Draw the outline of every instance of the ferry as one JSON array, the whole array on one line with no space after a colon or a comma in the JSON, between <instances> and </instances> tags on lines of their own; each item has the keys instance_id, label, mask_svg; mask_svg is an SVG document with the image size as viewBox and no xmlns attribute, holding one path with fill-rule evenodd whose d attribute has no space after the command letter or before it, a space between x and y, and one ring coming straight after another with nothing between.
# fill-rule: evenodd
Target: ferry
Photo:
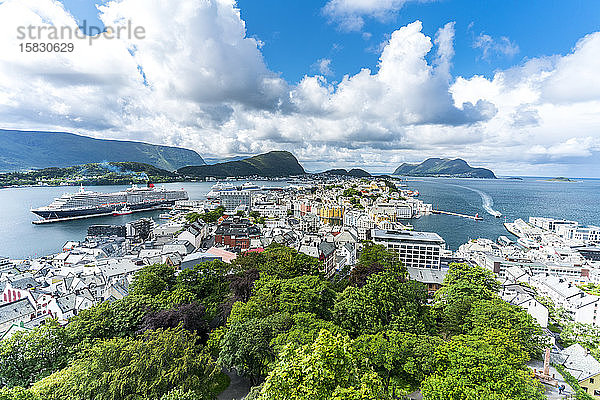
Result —
<instances>
[{"instance_id":1,"label":"ferry","mask_svg":"<svg viewBox=\"0 0 600 400\"><path fill-rule=\"evenodd\" d=\"M133 213L133 211L126 206L119 210L115 210L112 214L114 216L128 215Z\"/></svg>"}]
</instances>

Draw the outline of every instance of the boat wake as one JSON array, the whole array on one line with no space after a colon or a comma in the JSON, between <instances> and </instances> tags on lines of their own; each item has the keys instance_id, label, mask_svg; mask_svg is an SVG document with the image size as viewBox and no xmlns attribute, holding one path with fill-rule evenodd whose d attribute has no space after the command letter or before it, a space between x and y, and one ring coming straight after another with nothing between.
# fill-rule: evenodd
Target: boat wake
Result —
<instances>
[{"instance_id":1,"label":"boat wake","mask_svg":"<svg viewBox=\"0 0 600 400\"><path fill-rule=\"evenodd\" d=\"M502 213L492 208L494 204L492 197L488 194L480 190L466 186L456 185L462 188L470 190L479 194L482 200L482 205L485 211L489 214L499 219L502 215Z\"/></svg>"}]
</instances>

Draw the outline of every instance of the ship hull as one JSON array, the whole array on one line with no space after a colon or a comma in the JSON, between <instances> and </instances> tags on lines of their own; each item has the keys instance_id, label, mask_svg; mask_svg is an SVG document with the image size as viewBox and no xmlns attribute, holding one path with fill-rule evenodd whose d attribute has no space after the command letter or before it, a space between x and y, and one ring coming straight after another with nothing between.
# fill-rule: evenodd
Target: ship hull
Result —
<instances>
[{"instance_id":1,"label":"ship hull","mask_svg":"<svg viewBox=\"0 0 600 400\"><path fill-rule=\"evenodd\" d=\"M112 215L115 211L115 207L99 207L95 208L74 209L60 210L46 210L40 209L32 210L32 212L45 220L65 220L72 219L89 218L97 216L103 216ZM175 200L170 201L148 202L137 204L128 204L127 207L133 212L150 210L164 208L172 206L175 204Z\"/></svg>"}]
</instances>

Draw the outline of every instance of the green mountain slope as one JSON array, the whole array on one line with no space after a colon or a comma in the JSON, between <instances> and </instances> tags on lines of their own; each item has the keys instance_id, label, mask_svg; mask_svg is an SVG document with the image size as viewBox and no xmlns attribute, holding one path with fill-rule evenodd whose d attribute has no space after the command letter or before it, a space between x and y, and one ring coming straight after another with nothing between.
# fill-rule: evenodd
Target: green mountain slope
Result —
<instances>
[{"instance_id":1,"label":"green mountain slope","mask_svg":"<svg viewBox=\"0 0 600 400\"><path fill-rule=\"evenodd\" d=\"M349 171L344 169L333 169L322 172L322 174L327 175L334 175L354 177L371 177L372 175L363 169L355 168L350 170Z\"/></svg>"},{"instance_id":2,"label":"green mountain slope","mask_svg":"<svg viewBox=\"0 0 600 400\"><path fill-rule=\"evenodd\" d=\"M0 130L0 171L18 171L51 167L65 167L89 163L116 162L124 162L129 161L149 164L156 167L172 171L187 165L201 165L205 163L202 157L192 150L174 147L155 145L138 142L98 139L69 133L57 132L43 132Z\"/></svg>"},{"instance_id":3,"label":"green mountain slope","mask_svg":"<svg viewBox=\"0 0 600 400\"><path fill-rule=\"evenodd\" d=\"M430 158L419 164L413 164L403 163L394 171L393 175L418 176L444 176L459 177L496 179L495 175L491 170L483 168L476 168L469 166L467 162L461 159L452 159Z\"/></svg>"},{"instance_id":4,"label":"green mountain slope","mask_svg":"<svg viewBox=\"0 0 600 400\"><path fill-rule=\"evenodd\" d=\"M93 163L61 168L53 167L25 172L12 172L0 174L0 186L31 185L41 184L48 185L75 184L94 185L144 183L150 182L159 183L177 181L181 179L176 173L146 164L134 162L105 162L103 163Z\"/></svg>"},{"instance_id":5,"label":"green mountain slope","mask_svg":"<svg viewBox=\"0 0 600 400\"><path fill-rule=\"evenodd\" d=\"M305 173L303 168L293 154L286 151L274 151L259 155L242 160L219 163L211 165L191 166L181 168L177 171L180 175L197 178L212 177L220 178L229 177L259 176L266 177L277 177L295 175L301 175Z\"/></svg>"}]
</instances>

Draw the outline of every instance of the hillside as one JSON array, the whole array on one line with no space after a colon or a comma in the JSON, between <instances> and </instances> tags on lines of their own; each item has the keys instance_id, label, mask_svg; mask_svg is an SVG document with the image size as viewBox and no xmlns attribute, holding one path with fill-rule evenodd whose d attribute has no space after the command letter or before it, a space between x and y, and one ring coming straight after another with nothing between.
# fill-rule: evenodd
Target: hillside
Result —
<instances>
[{"instance_id":1,"label":"hillside","mask_svg":"<svg viewBox=\"0 0 600 400\"><path fill-rule=\"evenodd\" d=\"M321 174L328 175L337 175L341 176L358 177L371 177L372 175L366 171L362 169L355 168L348 171L349 170L341 169L333 169L322 172Z\"/></svg>"},{"instance_id":2,"label":"hillside","mask_svg":"<svg viewBox=\"0 0 600 400\"><path fill-rule=\"evenodd\" d=\"M181 168L177 171L181 176L197 178L214 177L218 178L233 177L258 176L265 177L278 177L305 174L305 171L293 154L286 151L274 151L259 155L242 160L219 163L211 165L191 166Z\"/></svg>"},{"instance_id":3,"label":"hillside","mask_svg":"<svg viewBox=\"0 0 600 400\"><path fill-rule=\"evenodd\" d=\"M179 176L175 173L146 164L133 162L106 162L104 163L94 163L62 168L54 167L47 168L26 172L13 172L0 174L0 186L35 185L63 185L68 184L99 185L140 183L144 184L148 182L157 183L171 182L180 180Z\"/></svg>"},{"instance_id":4,"label":"hillside","mask_svg":"<svg viewBox=\"0 0 600 400\"><path fill-rule=\"evenodd\" d=\"M465 161L461 159L452 159L430 158L419 164L413 164L403 163L394 171L393 175L416 176L427 176L436 177L443 176L469 178L481 178L496 179L495 175L491 170L483 168L476 168L472 167Z\"/></svg>"},{"instance_id":5,"label":"hillside","mask_svg":"<svg viewBox=\"0 0 600 400\"><path fill-rule=\"evenodd\" d=\"M129 161L149 164L159 168L172 171L187 165L201 165L205 163L202 157L192 150L174 147L155 145L138 142L97 139L65 132L44 132L0 130L0 171L9 172L54 167L65 167L89 163L116 162L122 162Z\"/></svg>"}]
</instances>

